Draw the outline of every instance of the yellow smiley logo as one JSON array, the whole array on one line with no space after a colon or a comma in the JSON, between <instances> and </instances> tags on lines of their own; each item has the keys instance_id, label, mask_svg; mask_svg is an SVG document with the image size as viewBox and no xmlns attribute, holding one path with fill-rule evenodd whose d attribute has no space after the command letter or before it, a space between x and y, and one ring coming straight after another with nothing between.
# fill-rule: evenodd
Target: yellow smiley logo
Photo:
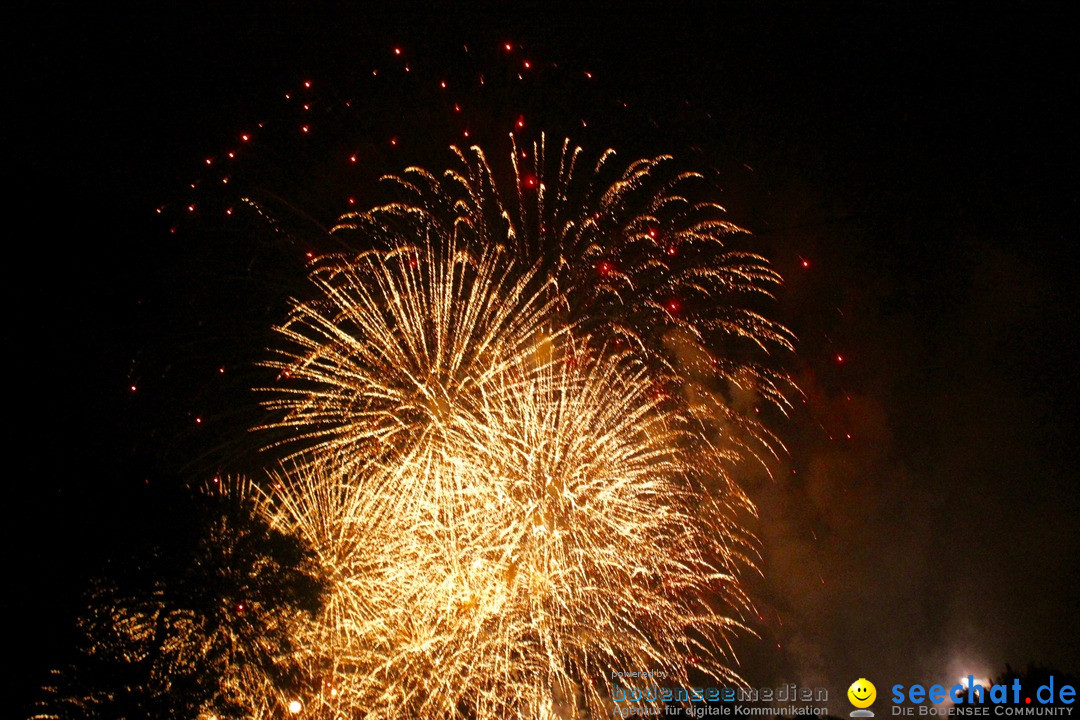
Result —
<instances>
[{"instance_id":1,"label":"yellow smiley logo","mask_svg":"<svg viewBox=\"0 0 1080 720\"><path fill-rule=\"evenodd\" d=\"M861 678L852 683L848 689L847 694L848 698L852 705L858 708L866 708L872 705L876 698L876 688L872 683L864 678Z\"/></svg>"}]
</instances>

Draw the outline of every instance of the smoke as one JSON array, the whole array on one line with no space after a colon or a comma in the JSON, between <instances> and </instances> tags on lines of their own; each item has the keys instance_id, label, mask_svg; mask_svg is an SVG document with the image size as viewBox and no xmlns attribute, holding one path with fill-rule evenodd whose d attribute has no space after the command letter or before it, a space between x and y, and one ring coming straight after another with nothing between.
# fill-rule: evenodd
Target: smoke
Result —
<instances>
[{"instance_id":1,"label":"smoke","mask_svg":"<svg viewBox=\"0 0 1080 720\"><path fill-rule=\"evenodd\" d=\"M757 596L762 647L745 654L744 674L755 683L791 681L841 692L857 676L891 682L954 681L959 675L994 676L1008 663L1048 662L1068 669L1076 654L1065 637L1075 637L1077 620L1068 607L1075 590L1064 572L1077 550L1076 499L1061 469L1055 438L1061 434L1054 390L1041 384L1060 373L1058 351L1045 356L1059 311L1052 291L1031 265L1014 256L972 243L967 249L977 259L956 291L958 301L930 323L915 313L896 313L894 289L870 282L845 305L859 321L848 326L849 353L860 365L839 384L835 367L811 363L799 379L808 401L791 445L790 463L775 482L754 481L751 492L760 509L759 533L765 554Z\"/></svg>"}]
</instances>

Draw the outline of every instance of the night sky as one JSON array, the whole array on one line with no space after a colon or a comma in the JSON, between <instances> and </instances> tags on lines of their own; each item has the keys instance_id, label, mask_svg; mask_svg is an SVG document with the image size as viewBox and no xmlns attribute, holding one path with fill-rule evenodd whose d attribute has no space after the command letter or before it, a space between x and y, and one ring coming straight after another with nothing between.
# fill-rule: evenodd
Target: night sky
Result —
<instances>
[{"instance_id":1,"label":"night sky","mask_svg":"<svg viewBox=\"0 0 1080 720\"><path fill-rule=\"evenodd\" d=\"M799 353L790 366L808 400L778 432L791 450L770 480L750 473L745 482L760 510L764 579L752 581L762 639L739 643L743 676L754 685L796 682L840 691L858 676L886 685L991 675L1034 661L1080 671L1080 587L1075 450L1078 330L1075 282L1080 222L1075 23L1050 5L1019 3L969 14L928 2L870 10L843 3L719 3L711 10L657 4L570 12L523 4L462 11L316 5L305 11L166 1L151 8L36 6L12 25L14 64L7 89L9 217L4 356L9 386L5 555L11 567L3 604L16 667L9 678L21 703L67 649L82 590L110 559L183 525L183 488L218 471L253 467L257 444L246 432L261 412L249 391L271 326L302 282L306 252L334 249L303 244L314 228L374 196L374 178L413 163L442 168L463 127L501 153L515 118L525 118L524 137L568 135L594 152L673 153L722 177L730 219L751 229L787 280L775 312L799 334ZM188 187L263 119L273 132L238 179L281 204L283 225L224 224L225 190ZM307 139L285 137L299 110L282 99L310 78L314 114L360 97L364 110L319 114ZM461 91L461 118L432 83L441 76L462 87L482 71L491 87ZM346 148L358 148L360 168L347 168ZM537 65L524 81L515 79L525 59Z\"/></svg>"}]
</instances>

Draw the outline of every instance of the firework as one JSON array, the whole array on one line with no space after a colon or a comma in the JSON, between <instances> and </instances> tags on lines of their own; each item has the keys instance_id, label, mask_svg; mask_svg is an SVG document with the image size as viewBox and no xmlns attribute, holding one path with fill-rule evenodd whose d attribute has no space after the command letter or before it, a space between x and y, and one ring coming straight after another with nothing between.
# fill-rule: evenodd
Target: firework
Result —
<instances>
[{"instance_id":1,"label":"firework","mask_svg":"<svg viewBox=\"0 0 1080 720\"><path fill-rule=\"evenodd\" d=\"M439 175L416 166L386 179L402 197L394 202L344 216L334 229L338 236L395 247L429 235L475 252L496 247L536 269L538 278L549 283L561 318L594 350L630 351L650 368L657 390L674 395L702 423L703 438L719 438L746 455L773 454L779 443L752 411L761 403L787 413L794 386L775 358L793 350L793 334L763 311L782 279L763 256L748 249L749 233L726 219L726 210L714 200L715 189L699 172L681 171L671 156L638 159L622 166L610 148L591 163L583 159L584 151L565 140L554 160L549 160L544 137L530 147L520 147L512 135L509 172L501 182L481 148L453 149L457 163Z\"/></svg>"},{"instance_id":2,"label":"firework","mask_svg":"<svg viewBox=\"0 0 1080 720\"><path fill-rule=\"evenodd\" d=\"M492 383L514 362L538 347L536 342L553 305L543 288L532 288L534 272L514 272L496 247L471 256L450 238L444 243L425 242L422 234L419 241L401 245L388 252L371 251L354 258L340 256L323 259L311 275L322 294L318 301L297 305L288 322L278 329L287 342L270 366L278 370L281 383L268 407L283 412L283 420L265 429L284 429L282 444L303 448L304 456L353 470L403 454L404 445L426 442L429 434L494 387Z\"/></svg>"},{"instance_id":3,"label":"firework","mask_svg":"<svg viewBox=\"0 0 1080 720\"><path fill-rule=\"evenodd\" d=\"M611 711L606 679L631 667L664 671L673 684L688 683L692 666L720 680L734 681L729 643L750 603L739 587L738 572L752 564L755 545L738 521L753 508L722 468L731 457L702 438L700 423L657 389L653 368L630 352L599 346L561 311L562 293L537 267L511 260L512 249L495 243L470 254L452 234L434 228L391 250L325 260L313 272L320 299L299 305L281 331L287 347L273 364L282 380L270 407L284 414L271 428L292 431L291 463L274 481L264 504L271 522L314 548L331 588L326 608L319 620L295 627L319 693L304 700L311 712L428 717L570 716Z\"/></svg>"},{"instance_id":4,"label":"firework","mask_svg":"<svg viewBox=\"0 0 1080 720\"><path fill-rule=\"evenodd\" d=\"M198 670L204 657L231 664L199 706L205 716L416 717L599 717L612 711L611 678L617 673L652 671L672 686L689 686L703 674L723 683L739 683L731 642L752 610L739 576L755 564L756 542L742 524L755 509L735 478L737 463L778 446L754 412L764 403L786 411L790 383L773 356L791 349L791 335L761 311L780 279L763 258L744 249L746 233L726 220L699 174L675 172L671 158L642 159L620 167L609 150L582 173L582 150L565 143L552 169L542 140L528 152L513 146L509 184L499 182L481 150L457 151L458 165L441 176L413 167L391 180L403 194L399 201L345 216L333 231L343 243L367 251L321 257L312 265L313 299L295 302L268 366L278 374L273 387L263 388L272 419L258 428L282 461L265 483L230 483L223 494L254 514L251 528L268 527L311 553L282 577L319 578L319 608L280 594L273 574L264 589L237 586L250 599L179 616L161 666ZM98 643L125 653L150 641L165 603L152 594L113 602L109 624L120 640ZM198 562L199 566L269 567L256 549L234 562ZM202 616L221 620L203 629L185 627ZM255 658L239 668L236 647ZM661 705L646 696L630 704Z\"/></svg>"},{"instance_id":5,"label":"firework","mask_svg":"<svg viewBox=\"0 0 1080 720\"><path fill-rule=\"evenodd\" d=\"M315 622L298 625L300 645L311 649L310 666L323 690L306 704L325 708L329 715L362 711L379 718L407 712L416 717L575 716L576 711L610 712L607 678L630 667L663 670L673 684L687 683L691 666L728 682L735 679L726 650L748 604L736 576L753 558L753 542L737 525L738 514L750 509L743 496L729 497L727 508L701 492L700 478L682 448L680 420L663 411L643 368L602 360L565 363L565 358L506 371L477 406L459 413L386 465L369 465L359 473L310 464L279 476L266 504L276 525L305 539L316 551L331 585L326 612Z\"/></svg>"}]
</instances>

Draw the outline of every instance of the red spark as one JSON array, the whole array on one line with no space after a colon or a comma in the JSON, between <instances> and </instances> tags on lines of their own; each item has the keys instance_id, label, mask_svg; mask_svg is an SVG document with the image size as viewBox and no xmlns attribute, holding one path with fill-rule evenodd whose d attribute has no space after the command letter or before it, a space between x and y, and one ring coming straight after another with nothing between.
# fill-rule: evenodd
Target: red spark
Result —
<instances>
[{"instance_id":1,"label":"red spark","mask_svg":"<svg viewBox=\"0 0 1080 720\"><path fill-rule=\"evenodd\" d=\"M506 52L511 52L513 48L512 44L508 42L504 44L504 48Z\"/></svg>"},{"instance_id":2,"label":"red spark","mask_svg":"<svg viewBox=\"0 0 1080 720\"><path fill-rule=\"evenodd\" d=\"M354 154L350 156L350 162L355 163L358 161L357 155Z\"/></svg>"},{"instance_id":3,"label":"red spark","mask_svg":"<svg viewBox=\"0 0 1080 720\"><path fill-rule=\"evenodd\" d=\"M304 133L308 133L309 131L309 126L305 125L301 127L302 132Z\"/></svg>"},{"instance_id":4,"label":"red spark","mask_svg":"<svg viewBox=\"0 0 1080 720\"><path fill-rule=\"evenodd\" d=\"M248 142L250 140L250 136L247 134L242 134L240 139L244 142Z\"/></svg>"},{"instance_id":5,"label":"red spark","mask_svg":"<svg viewBox=\"0 0 1080 720\"><path fill-rule=\"evenodd\" d=\"M308 89L312 88L312 83L309 79L308 81L304 81L304 87Z\"/></svg>"},{"instance_id":6,"label":"red spark","mask_svg":"<svg viewBox=\"0 0 1080 720\"><path fill-rule=\"evenodd\" d=\"M402 54L402 49L399 47L395 47L393 51L395 55L401 56L400 55Z\"/></svg>"},{"instance_id":7,"label":"red spark","mask_svg":"<svg viewBox=\"0 0 1080 720\"><path fill-rule=\"evenodd\" d=\"M805 268L809 268L810 266L810 261L804 258L801 262L802 267Z\"/></svg>"}]
</instances>

